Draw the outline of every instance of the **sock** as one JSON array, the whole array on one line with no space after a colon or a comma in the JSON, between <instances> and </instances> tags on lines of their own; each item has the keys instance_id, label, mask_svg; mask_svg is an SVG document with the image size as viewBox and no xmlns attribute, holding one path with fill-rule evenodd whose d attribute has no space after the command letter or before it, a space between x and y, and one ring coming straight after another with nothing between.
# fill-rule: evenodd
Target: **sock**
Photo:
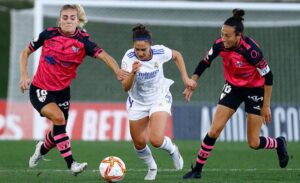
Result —
<instances>
[{"instance_id":1,"label":"sock","mask_svg":"<svg viewBox=\"0 0 300 183\"><path fill-rule=\"evenodd\" d=\"M139 150L135 149L136 152L139 158L144 161L144 162L148 167L148 169L157 169L157 166L155 161L152 155L152 153L149 147L146 145L147 146L143 149Z\"/></svg>"},{"instance_id":2,"label":"sock","mask_svg":"<svg viewBox=\"0 0 300 183\"><path fill-rule=\"evenodd\" d=\"M159 148L160 148L167 151L170 155L174 153L175 150L175 146L174 145L169 137L165 136L164 139L164 140L162 144Z\"/></svg>"},{"instance_id":3,"label":"sock","mask_svg":"<svg viewBox=\"0 0 300 183\"><path fill-rule=\"evenodd\" d=\"M65 160L67 163L68 168L70 169L71 165L72 164L74 160L72 156L71 147L70 141L68 136L66 132L66 125L59 125L61 126L54 125L53 131L54 135L54 140L57 148L60 152L62 156Z\"/></svg>"},{"instance_id":4,"label":"sock","mask_svg":"<svg viewBox=\"0 0 300 183\"><path fill-rule=\"evenodd\" d=\"M259 137L260 139L260 143L258 148L256 149L263 149L261 148L268 149L275 149L280 145L281 145L282 142L280 140L269 137L265 137L261 136Z\"/></svg>"},{"instance_id":5,"label":"sock","mask_svg":"<svg viewBox=\"0 0 300 183\"><path fill-rule=\"evenodd\" d=\"M46 134L45 136L45 140L43 145L42 146L40 152L41 150L41 155L44 155L48 153L52 148L56 147L54 140L51 134L51 133L50 129Z\"/></svg>"},{"instance_id":6,"label":"sock","mask_svg":"<svg viewBox=\"0 0 300 183\"><path fill-rule=\"evenodd\" d=\"M202 143L201 147L198 153L198 156L196 160L196 166L193 168L197 171L201 172L203 167L204 166L209 155L213 149L216 141L216 139L210 137L209 138L208 133L203 140Z\"/></svg>"}]
</instances>

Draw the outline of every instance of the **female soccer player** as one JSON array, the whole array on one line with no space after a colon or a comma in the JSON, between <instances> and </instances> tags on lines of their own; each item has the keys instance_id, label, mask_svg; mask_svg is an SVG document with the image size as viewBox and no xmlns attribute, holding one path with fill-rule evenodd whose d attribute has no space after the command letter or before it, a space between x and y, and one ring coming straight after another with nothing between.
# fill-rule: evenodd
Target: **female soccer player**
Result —
<instances>
[{"instance_id":1,"label":"female soccer player","mask_svg":"<svg viewBox=\"0 0 300 183\"><path fill-rule=\"evenodd\" d=\"M30 42L29 46L23 50L20 57L21 73L20 88L22 92L28 89L30 90L30 100L33 106L40 114L48 119L53 123L52 130L47 133L44 142L40 141L36 146L34 154L30 157L29 164L29 168L34 168L46 153L56 146L65 160L70 171L75 175L79 174L87 167L87 163L77 163L72 156L70 139L66 132L66 128L68 117L70 94L70 88L71 80L76 77L76 71L78 66L83 62L83 58L87 55L103 61L111 68L118 77L121 70L115 60L102 49L90 40L88 33L82 29L87 20L84 9L79 5L67 5L62 6L58 20L58 27L51 27L41 32L38 38ZM27 71L28 59L29 55L42 46L43 46L38 68L31 84Z\"/></svg>"},{"instance_id":2,"label":"female soccer player","mask_svg":"<svg viewBox=\"0 0 300 183\"><path fill-rule=\"evenodd\" d=\"M121 69L130 73L122 82L123 87L125 91L128 91L129 95L127 102L127 108L130 125L130 131L134 144L135 150L138 156L148 167L148 172L144 180L155 180L157 172L157 165L153 157L150 149L147 145L148 139L154 147L162 149L168 152L172 158L174 163L175 169L179 170L183 168L183 160L176 145L172 143L171 139L165 135L165 131L168 119L171 114L172 95L169 90L170 85L172 85L173 81L164 77L163 66L164 63L172 59L174 60L181 74L181 76L185 86L195 88L196 82L189 78L187 73L182 55L178 51L172 50L162 45L152 45L151 33L145 26L140 24L133 28L133 48L128 50L123 57Z\"/></svg>"},{"instance_id":3,"label":"female soccer player","mask_svg":"<svg viewBox=\"0 0 300 183\"><path fill-rule=\"evenodd\" d=\"M226 81L222 91L210 129L204 138L196 160L196 166L189 172L184 175L182 179L188 179L201 178L202 169L209 155L213 149L216 141L227 122L231 117L242 102L245 102L245 111L248 113L247 118L247 136L249 146L254 149L276 149L278 155L280 167L284 168L287 166L289 158L287 151L286 141L284 137L273 138L260 136L260 130L263 123L269 123L271 119L270 105L273 79L272 73L266 62L262 52L257 43L252 39L243 34L244 27L243 22L244 10L238 9L233 9L233 16L227 19L221 29L221 38L217 39L208 53L198 65L192 77L193 80L197 81L203 72L211 63L216 56L220 55L223 60L224 76ZM193 88L186 88L183 94L188 102L193 94Z\"/></svg>"}]
</instances>

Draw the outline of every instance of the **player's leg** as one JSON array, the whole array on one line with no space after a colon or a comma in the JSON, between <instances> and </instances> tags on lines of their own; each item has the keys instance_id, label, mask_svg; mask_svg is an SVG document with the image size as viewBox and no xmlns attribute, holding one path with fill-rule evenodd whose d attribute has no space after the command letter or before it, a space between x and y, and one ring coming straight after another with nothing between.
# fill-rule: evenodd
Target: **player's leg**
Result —
<instances>
[{"instance_id":1,"label":"player's leg","mask_svg":"<svg viewBox=\"0 0 300 183\"><path fill-rule=\"evenodd\" d=\"M284 137L273 138L269 137L260 136L260 133L262 122L263 121L261 116L253 114L248 114L247 122L248 121L247 127L248 131L247 130L248 143L250 147L257 150L260 149L276 149L279 161L279 164L281 168L283 168L287 166L289 158L287 151L287 146L286 141Z\"/></svg>"},{"instance_id":2,"label":"player's leg","mask_svg":"<svg viewBox=\"0 0 300 183\"><path fill-rule=\"evenodd\" d=\"M209 131L202 141L201 147L199 150L198 155L196 159L196 163L195 167L192 167L192 170L184 175L183 178L186 179L201 178L201 174L203 167L206 163L206 161L214 147L214 145L217 139L224 128L227 122L234 113L236 111L228 107L222 105L218 105L216 111L214 118Z\"/></svg>"},{"instance_id":3,"label":"player's leg","mask_svg":"<svg viewBox=\"0 0 300 183\"><path fill-rule=\"evenodd\" d=\"M178 146L173 143L169 137L165 136L166 126L167 126L167 122L171 114L172 96L170 92L166 94L166 95L162 100L157 102L157 103L152 105L150 111L150 130L149 135L151 144L156 148L160 148L168 152L172 158L175 169L180 170L183 168L184 162L182 157L179 151Z\"/></svg>"},{"instance_id":4,"label":"player's leg","mask_svg":"<svg viewBox=\"0 0 300 183\"><path fill-rule=\"evenodd\" d=\"M130 132L134 145L137 156L146 164L148 168L148 172L144 179L147 180L155 180L157 172L157 165L152 155L152 153L150 149L147 144L148 138L149 118L148 116L138 120L130 120Z\"/></svg>"},{"instance_id":5,"label":"player's leg","mask_svg":"<svg viewBox=\"0 0 300 183\"><path fill-rule=\"evenodd\" d=\"M208 132L204 138L203 140L196 159L196 163L195 167L192 167L192 170L184 175L182 179L190 179L201 178L201 174L204 164L205 166L206 161L214 147L214 145L217 139L224 128L227 122L235 112L236 110L239 106L242 101L239 95L240 95L240 90L237 88L227 83L225 83L222 93L219 100L219 104L217 106L211 126Z\"/></svg>"},{"instance_id":6,"label":"player's leg","mask_svg":"<svg viewBox=\"0 0 300 183\"><path fill-rule=\"evenodd\" d=\"M261 127L263 123L263 119L261 115L260 116L261 109L260 109L263 103L263 89L261 88L253 88L255 89L251 89L247 90L247 94L245 100L245 109L248 114L247 121L247 131L248 143L251 148L256 149L276 149L279 161L279 164L281 168L283 168L287 166L289 159L289 157L287 151L287 145L286 141L284 137L279 137L275 138L260 136L260 133Z\"/></svg>"},{"instance_id":7,"label":"player's leg","mask_svg":"<svg viewBox=\"0 0 300 183\"><path fill-rule=\"evenodd\" d=\"M168 152L172 158L175 169L180 170L183 168L183 163L184 165L183 159L178 149L177 145L174 144L169 137L165 136L165 132L168 118L170 117L169 113L168 113L164 111L158 111L160 112L155 112L151 115L150 120L150 131L149 135L151 144L155 147L160 148Z\"/></svg>"},{"instance_id":8,"label":"player's leg","mask_svg":"<svg viewBox=\"0 0 300 183\"><path fill-rule=\"evenodd\" d=\"M65 136L66 134L68 139L69 138L67 134L66 131L67 123L69 115L70 99L70 89L69 87L65 89L57 92L55 92L55 97L56 103L59 108L63 113L63 114L65 121L65 125L63 125L65 130L64 129ZM71 149L71 140L69 139L69 152L68 149L65 149L61 151L59 150L62 154L62 152L68 154L70 154L73 161L69 167L69 163L67 160L68 157L65 158L63 154L62 155L65 159L67 162L69 168L72 173L76 176L84 171L87 167L87 162L81 162L83 163L76 162L74 158L73 157ZM59 141L59 144L64 144L64 142L60 142L61 138ZM54 127L53 129L53 135L54 133Z\"/></svg>"},{"instance_id":9,"label":"player's leg","mask_svg":"<svg viewBox=\"0 0 300 183\"><path fill-rule=\"evenodd\" d=\"M56 147L54 141L52 132L50 130L46 133L44 141L39 141L36 145L34 153L30 158L29 161L29 167L32 168L36 167L41 159L43 159L43 155L44 155L54 147ZM40 112L43 107L50 103L55 102L54 98L52 97L53 93L51 92L46 91L34 86L35 85L31 85L29 93L30 93L30 100L34 108L42 115Z\"/></svg>"}]
</instances>

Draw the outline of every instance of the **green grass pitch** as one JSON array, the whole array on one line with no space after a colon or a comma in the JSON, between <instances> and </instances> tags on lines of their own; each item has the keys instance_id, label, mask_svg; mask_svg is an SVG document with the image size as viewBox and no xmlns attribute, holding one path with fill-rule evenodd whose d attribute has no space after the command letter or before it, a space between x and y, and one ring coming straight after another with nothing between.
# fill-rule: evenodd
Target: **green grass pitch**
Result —
<instances>
[{"instance_id":1,"label":"green grass pitch","mask_svg":"<svg viewBox=\"0 0 300 183\"><path fill-rule=\"evenodd\" d=\"M199 141L176 141L180 149L182 155L185 161L184 169L180 171L174 171L171 159L167 153L159 149L151 149L159 168L159 172L154 182L161 183L193 182L210 183L282 183L300 183L300 142L289 142L288 146L291 157L288 167L284 169L279 168L276 152L273 150L259 150L257 151L249 149L246 142L232 143L217 142L214 150L208 160L203 172L202 179L185 181L181 179L182 175L189 170L192 162L194 162L200 143ZM0 141L0 183L7 183L75 183L79 182L100 183L105 181L99 179L98 165L105 156L114 155L123 159L126 165L127 170L125 178L122 182L134 183L139 182L147 182L143 180L147 170L146 167L137 157L134 151L132 142L90 142L76 141L72 142L72 149L75 159L79 161L86 161L89 165L87 171L76 177L67 171L65 162L55 148L45 157L50 161L41 161L37 168L33 169L28 169L28 160L34 150L35 145L35 141Z\"/></svg>"}]
</instances>

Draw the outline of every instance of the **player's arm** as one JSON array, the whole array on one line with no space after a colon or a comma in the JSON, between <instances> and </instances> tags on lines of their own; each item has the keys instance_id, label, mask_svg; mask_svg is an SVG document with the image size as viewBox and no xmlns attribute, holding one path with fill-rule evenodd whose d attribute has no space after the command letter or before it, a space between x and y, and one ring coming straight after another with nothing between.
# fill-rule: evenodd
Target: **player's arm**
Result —
<instances>
[{"instance_id":1,"label":"player's arm","mask_svg":"<svg viewBox=\"0 0 300 183\"><path fill-rule=\"evenodd\" d=\"M31 41L27 47L21 52L20 57L20 66L21 76L19 85L22 93L24 93L24 91L29 89L30 81L30 79L28 75L27 68L28 63L28 59L31 53L40 48L44 43L45 39L47 39L48 35L49 35L47 30L44 30L44 31L40 33L38 37Z\"/></svg>"},{"instance_id":2,"label":"player's arm","mask_svg":"<svg viewBox=\"0 0 300 183\"><path fill-rule=\"evenodd\" d=\"M180 72L182 80L183 80L184 84L186 87L190 87L193 91L196 87L196 82L190 79L187 73L183 57L181 53L175 50L172 50L172 58L175 62Z\"/></svg>"},{"instance_id":3,"label":"player's arm","mask_svg":"<svg viewBox=\"0 0 300 183\"><path fill-rule=\"evenodd\" d=\"M121 71L117 63L113 57L111 57L108 53L103 50L97 55L96 59L97 58L99 60L103 61L115 74L119 81L120 79L121 81Z\"/></svg>"},{"instance_id":4,"label":"player's arm","mask_svg":"<svg viewBox=\"0 0 300 183\"><path fill-rule=\"evenodd\" d=\"M264 95L263 104L261 112L262 117L264 118L264 122L268 123L271 122L271 112L270 108L272 91L273 79L273 75L271 70L264 60L262 60L260 64L259 63L257 69L261 75L265 78L264 91Z\"/></svg>"},{"instance_id":5,"label":"player's arm","mask_svg":"<svg viewBox=\"0 0 300 183\"><path fill-rule=\"evenodd\" d=\"M28 63L28 59L30 55L33 52L28 48L30 47L27 47L21 52L20 57L20 66L21 76L19 86L21 90L22 93L24 93L24 91L29 89L30 83L30 79L28 75L27 69Z\"/></svg>"},{"instance_id":6,"label":"player's arm","mask_svg":"<svg viewBox=\"0 0 300 183\"><path fill-rule=\"evenodd\" d=\"M222 44L221 39L217 39L214 43L210 50L209 50L207 54L198 64L193 74L192 79L196 81L198 80L205 70L209 67L210 67L212 61L219 55L220 49Z\"/></svg>"},{"instance_id":7,"label":"player's arm","mask_svg":"<svg viewBox=\"0 0 300 183\"><path fill-rule=\"evenodd\" d=\"M248 43L251 47L246 53L246 57L250 64L251 64L256 67L257 70L261 76L265 78L264 90L263 107L262 105L261 115L264 119L264 122L267 123L271 122L271 111L270 107L272 91L273 80L273 76L272 72L265 59L262 51L258 45L254 40L250 39L249 38Z\"/></svg>"},{"instance_id":8,"label":"player's arm","mask_svg":"<svg viewBox=\"0 0 300 183\"><path fill-rule=\"evenodd\" d=\"M132 71L130 72L128 72L122 69L122 73L124 77L121 81L122 86L124 90L124 91L128 92L131 88L133 84L137 71L139 71L140 67L141 67L141 63L139 61L135 61L132 65Z\"/></svg>"},{"instance_id":9,"label":"player's arm","mask_svg":"<svg viewBox=\"0 0 300 183\"><path fill-rule=\"evenodd\" d=\"M200 61L195 69L195 70L191 78L193 80L196 82L198 81L200 77L207 68L210 67L212 61L218 56L220 51L221 43L220 39L219 39L217 40L216 40L211 48L205 57ZM187 102L189 102L192 96L193 90L189 89L191 88L186 88L183 93L184 97Z\"/></svg>"}]
</instances>

